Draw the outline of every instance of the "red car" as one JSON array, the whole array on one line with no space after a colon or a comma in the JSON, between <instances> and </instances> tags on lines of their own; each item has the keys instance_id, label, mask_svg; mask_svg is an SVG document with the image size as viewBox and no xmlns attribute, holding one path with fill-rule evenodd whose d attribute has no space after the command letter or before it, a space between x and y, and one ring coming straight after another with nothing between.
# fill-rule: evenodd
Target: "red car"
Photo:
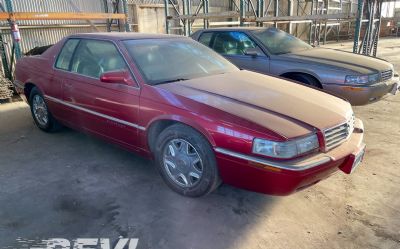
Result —
<instances>
[{"instance_id":1,"label":"red car","mask_svg":"<svg viewBox=\"0 0 400 249\"><path fill-rule=\"evenodd\" d=\"M344 100L309 87L299 85L277 78L239 69L212 50L188 38L179 36L124 33L73 34L57 43L41 55L22 58L17 62L15 87L26 96L36 125L41 129L48 132L57 130L62 125L93 134L155 160L158 168L167 185L177 192L187 196L201 196L215 190L222 182L250 190L275 195L287 195L316 183L339 170L349 173L362 161L365 148L363 141L363 123L355 118L350 104Z\"/></svg>"}]
</instances>

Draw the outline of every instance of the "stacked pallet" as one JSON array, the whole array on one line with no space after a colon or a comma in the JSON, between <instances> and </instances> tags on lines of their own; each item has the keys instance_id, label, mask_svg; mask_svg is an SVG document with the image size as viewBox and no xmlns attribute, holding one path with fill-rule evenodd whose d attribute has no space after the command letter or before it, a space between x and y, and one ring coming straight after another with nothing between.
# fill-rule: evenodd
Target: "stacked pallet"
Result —
<instances>
[{"instance_id":1,"label":"stacked pallet","mask_svg":"<svg viewBox=\"0 0 400 249\"><path fill-rule=\"evenodd\" d=\"M10 99L13 95L12 86L12 82L8 79L0 75L0 101L2 100L6 100Z\"/></svg>"}]
</instances>

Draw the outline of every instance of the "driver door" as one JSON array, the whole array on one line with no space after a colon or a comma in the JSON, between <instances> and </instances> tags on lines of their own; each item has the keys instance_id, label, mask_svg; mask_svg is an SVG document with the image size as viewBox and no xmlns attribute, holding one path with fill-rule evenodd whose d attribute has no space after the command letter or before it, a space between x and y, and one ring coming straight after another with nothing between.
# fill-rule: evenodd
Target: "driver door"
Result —
<instances>
[{"instance_id":1,"label":"driver door","mask_svg":"<svg viewBox=\"0 0 400 249\"><path fill-rule=\"evenodd\" d=\"M242 32L232 31L225 32L216 32L211 43L212 47L215 51L219 53L229 60L239 68L257 72L262 73L269 73L270 69L270 63L269 58L251 38L246 34ZM246 54L246 50L250 49L257 52L257 55L250 55Z\"/></svg>"},{"instance_id":2,"label":"driver door","mask_svg":"<svg viewBox=\"0 0 400 249\"><path fill-rule=\"evenodd\" d=\"M90 132L125 145L137 146L139 96L140 90L137 83L130 85L123 83L104 83L100 81L100 77L103 73L123 70L127 71L132 75L123 56L113 42L109 41L89 39L82 39L77 47L71 62L68 76L63 81L63 100L70 108L74 113L70 119L74 124Z\"/></svg>"}]
</instances>

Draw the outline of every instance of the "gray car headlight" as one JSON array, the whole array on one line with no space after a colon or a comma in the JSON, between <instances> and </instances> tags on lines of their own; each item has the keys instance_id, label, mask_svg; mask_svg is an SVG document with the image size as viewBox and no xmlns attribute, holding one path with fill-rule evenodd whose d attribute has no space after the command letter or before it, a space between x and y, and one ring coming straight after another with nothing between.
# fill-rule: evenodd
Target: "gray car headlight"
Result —
<instances>
[{"instance_id":1,"label":"gray car headlight","mask_svg":"<svg viewBox=\"0 0 400 249\"><path fill-rule=\"evenodd\" d=\"M347 75L345 78L345 83L348 84L363 84L374 83L379 81L380 77L379 73L375 73L377 74L365 75Z\"/></svg>"},{"instance_id":2,"label":"gray car headlight","mask_svg":"<svg viewBox=\"0 0 400 249\"><path fill-rule=\"evenodd\" d=\"M317 149L319 145L318 139L316 134L312 134L312 135L298 139L293 140L284 142L277 142L258 138L254 139L253 144L253 153L275 158L279 158L284 159L292 158L310 151Z\"/></svg>"}]
</instances>

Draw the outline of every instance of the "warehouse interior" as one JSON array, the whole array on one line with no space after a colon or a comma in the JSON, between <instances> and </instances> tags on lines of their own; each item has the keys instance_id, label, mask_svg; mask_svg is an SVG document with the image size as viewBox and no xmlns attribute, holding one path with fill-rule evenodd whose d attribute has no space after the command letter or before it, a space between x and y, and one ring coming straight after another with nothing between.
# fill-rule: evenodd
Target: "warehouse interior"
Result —
<instances>
[{"instance_id":1,"label":"warehouse interior","mask_svg":"<svg viewBox=\"0 0 400 249\"><path fill-rule=\"evenodd\" d=\"M363 120L365 128L366 156L355 174L347 175L337 173L314 186L284 197L255 193L224 184L214 192L202 198L185 198L168 189L162 181L152 161L97 138L68 128L50 135L36 128L29 107L18 94L14 84L16 61L45 47L55 44L68 35L83 33L114 32L151 33L189 36L198 30L229 27L276 27L315 47L344 51L384 60L394 65L395 72L400 72L400 1L372 0L58 0L0 0L0 51L1 55L0 76L0 248L57 248L42 242L51 238L62 238L69 243L58 248L109 248L96 243L91 247L74 247L73 243L79 238L108 238L111 242L111 248L118 248L118 241L124 238L137 238L137 244L123 248L283 248L382 248L393 249L400 248L400 201L397 194L400 190L400 115L400 97L390 96L372 104L353 107L355 115Z\"/></svg>"},{"instance_id":2,"label":"warehouse interior","mask_svg":"<svg viewBox=\"0 0 400 249\"><path fill-rule=\"evenodd\" d=\"M327 42L354 41L353 52L375 56L380 37L398 36L399 9L395 1L360 1L346 0L302 1L227 0L222 1L202 0L170 0L166 1L156 0L118 0L78 1L70 0L50 4L46 1L33 2L28 0L16 1L3 0L0 4L1 11L1 34L2 68L4 74L9 76L16 59L33 48L54 44L68 34L87 32L114 31L127 31L151 33L167 33L184 35L188 36L197 29L230 26L275 26L313 45L326 44ZM20 31L21 41L14 42L10 25L16 22ZM31 14L17 16L19 12Z\"/></svg>"}]
</instances>

